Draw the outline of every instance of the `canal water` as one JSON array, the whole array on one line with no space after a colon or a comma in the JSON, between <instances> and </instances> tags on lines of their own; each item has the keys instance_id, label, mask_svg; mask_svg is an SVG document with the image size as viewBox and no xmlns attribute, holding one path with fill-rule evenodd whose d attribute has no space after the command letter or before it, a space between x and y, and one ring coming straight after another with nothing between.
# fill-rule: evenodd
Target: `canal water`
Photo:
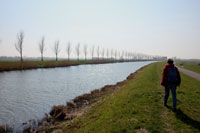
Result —
<instances>
[{"instance_id":1,"label":"canal water","mask_svg":"<svg viewBox=\"0 0 200 133\"><path fill-rule=\"evenodd\" d=\"M31 70L20 71L2 72L0 74L0 125L4 125L7 124L14 128L18 128L23 122L30 120L34 120L43 119L45 112L49 112L54 105L66 104L66 101L69 101L78 96L84 93L88 93L93 90L97 89L109 84L114 84L125 79L131 73L148 64L153 63L149 61L144 62L138 62L118 63L106 64L90 65L86 65L74 66L62 68L39 69Z\"/></svg>"}]
</instances>

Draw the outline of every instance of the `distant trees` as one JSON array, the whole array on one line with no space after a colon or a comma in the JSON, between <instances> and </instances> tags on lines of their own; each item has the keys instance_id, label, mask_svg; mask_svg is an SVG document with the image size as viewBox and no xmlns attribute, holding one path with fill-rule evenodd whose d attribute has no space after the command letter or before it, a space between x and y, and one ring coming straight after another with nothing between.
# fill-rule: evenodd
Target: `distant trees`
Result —
<instances>
[{"instance_id":1,"label":"distant trees","mask_svg":"<svg viewBox=\"0 0 200 133\"><path fill-rule=\"evenodd\" d=\"M109 49L107 49L106 54L108 60L109 57Z\"/></svg>"},{"instance_id":2,"label":"distant trees","mask_svg":"<svg viewBox=\"0 0 200 133\"><path fill-rule=\"evenodd\" d=\"M39 49L41 56L41 61L43 61L43 55L45 48L45 44L44 43L45 37L42 37L41 41L39 43Z\"/></svg>"},{"instance_id":3,"label":"distant trees","mask_svg":"<svg viewBox=\"0 0 200 133\"><path fill-rule=\"evenodd\" d=\"M103 47L102 52L102 59L104 59L105 49Z\"/></svg>"},{"instance_id":4,"label":"distant trees","mask_svg":"<svg viewBox=\"0 0 200 133\"><path fill-rule=\"evenodd\" d=\"M117 59L117 50L115 50L114 57L115 55L115 59Z\"/></svg>"},{"instance_id":5,"label":"distant trees","mask_svg":"<svg viewBox=\"0 0 200 133\"><path fill-rule=\"evenodd\" d=\"M120 61L121 57L121 53L122 52L118 51L118 58Z\"/></svg>"},{"instance_id":6,"label":"distant trees","mask_svg":"<svg viewBox=\"0 0 200 133\"><path fill-rule=\"evenodd\" d=\"M100 51L100 47L98 45L97 49L96 53L97 52L98 61L99 59Z\"/></svg>"},{"instance_id":7,"label":"distant trees","mask_svg":"<svg viewBox=\"0 0 200 133\"><path fill-rule=\"evenodd\" d=\"M75 52L73 49L70 42L69 41L66 45L67 60L70 60L70 55L72 55L72 57L77 56L77 60L79 60L79 58L87 60L87 58L95 59L102 60L107 59L105 58L112 60L162 60L166 59L166 57L158 56L146 55L146 54L131 52L128 50L129 51L118 50L110 48L110 49L97 46L94 45L90 47L87 45L85 44L80 50L80 44L79 42L76 46L75 44ZM23 61L23 49L24 37L24 33L25 32L21 31L17 34L17 40L15 44L14 44L17 51L20 55L20 59L22 63ZM45 60L44 59L44 54L46 45L45 44L46 41L44 35L39 42L38 44L39 50L41 57L41 61ZM58 59L58 54L59 54L61 50L60 47L60 43L58 39L54 44L53 51L54 52L56 57L56 62ZM0 38L0 43L1 45L2 41ZM82 51L83 53L83 54L81 53Z\"/></svg>"},{"instance_id":8,"label":"distant trees","mask_svg":"<svg viewBox=\"0 0 200 133\"><path fill-rule=\"evenodd\" d=\"M54 45L54 49L53 49L56 56L56 62L58 60L58 56L57 58L59 52L60 52L59 44L59 40L55 41Z\"/></svg>"},{"instance_id":9,"label":"distant trees","mask_svg":"<svg viewBox=\"0 0 200 133\"><path fill-rule=\"evenodd\" d=\"M87 51L88 53L87 49L87 45L85 43L83 50L85 57L85 61L87 57Z\"/></svg>"},{"instance_id":10,"label":"distant trees","mask_svg":"<svg viewBox=\"0 0 200 133\"><path fill-rule=\"evenodd\" d=\"M68 60L70 59L71 48L71 46L70 42L68 42L66 52L67 50Z\"/></svg>"},{"instance_id":11,"label":"distant trees","mask_svg":"<svg viewBox=\"0 0 200 133\"><path fill-rule=\"evenodd\" d=\"M113 57L113 49L111 49L111 53L110 54L112 60Z\"/></svg>"},{"instance_id":12,"label":"distant trees","mask_svg":"<svg viewBox=\"0 0 200 133\"><path fill-rule=\"evenodd\" d=\"M75 50L77 55L77 60L79 60L80 50L80 44L79 42L76 46Z\"/></svg>"},{"instance_id":13,"label":"distant trees","mask_svg":"<svg viewBox=\"0 0 200 133\"><path fill-rule=\"evenodd\" d=\"M121 56L122 61L124 58L124 51L122 51Z\"/></svg>"},{"instance_id":14,"label":"distant trees","mask_svg":"<svg viewBox=\"0 0 200 133\"><path fill-rule=\"evenodd\" d=\"M91 56L93 60L94 54L95 46L93 45L91 49Z\"/></svg>"},{"instance_id":15,"label":"distant trees","mask_svg":"<svg viewBox=\"0 0 200 133\"><path fill-rule=\"evenodd\" d=\"M24 36L24 32L22 31L18 33L17 36L17 43L15 43L15 47L16 49L19 53L21 58L21 62L23 62L23 56L22 58L23 50L23 46Z\"/></svg>"}]
</instances>

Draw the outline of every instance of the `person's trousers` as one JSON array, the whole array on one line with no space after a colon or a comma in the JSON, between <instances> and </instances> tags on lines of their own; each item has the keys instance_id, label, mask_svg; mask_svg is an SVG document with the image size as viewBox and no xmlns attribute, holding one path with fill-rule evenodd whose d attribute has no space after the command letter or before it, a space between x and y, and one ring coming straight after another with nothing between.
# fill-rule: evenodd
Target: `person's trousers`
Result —
<instances>
[{"instance_id":1,"label":"person's trousers","mask_svg":"<svg viewBox=\"0 0 200 133\"><path fill-rule=\"evenodd\" d=\"M167 104L167 102L169 95L170 90L171 90L173 101L173 107L175 110L177 102L176 93L176 87L178 86L174 85L168 85L166 86L165 87L165 93L164 100L164 104Z\"/></svg>"}]
</instances>

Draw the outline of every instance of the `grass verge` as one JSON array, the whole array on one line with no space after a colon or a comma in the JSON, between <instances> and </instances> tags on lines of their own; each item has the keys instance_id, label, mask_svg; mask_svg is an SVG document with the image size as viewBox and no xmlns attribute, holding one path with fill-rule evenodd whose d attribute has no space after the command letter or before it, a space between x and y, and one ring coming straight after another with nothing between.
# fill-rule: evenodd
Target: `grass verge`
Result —
<instances>
[{"instance_id":1,"label":"grass verge","mask_svg":"<svg viewBox=\"0 0 200 133\"><path fill-rule=\"evenodd\" d=\"M170 108L165 108L163 105L164 88L160 86L160 82L162 70L164 63L154 63L144 69L136 75L134 79L129 80L126 84L112 93L100 98L98 103L90 109L86 111L83 115L71 121L57 122L54 132L200 132L200 82L189 77L181 73L182 81L181 87L177 89L177 97L178 101L177 106L178 110L175 114ZM172 107L172 99L170 95L168 103Z\"/></svg>"},{"instance_id":2,"label":"grass verge","mask_svg":"<svg viewBox=\"0 0 200 133\"><path fill-rule=\"evenodd\" d=\"M176 65L179 66L183 67L184 68L195 72L200 73L200 62L188 62L184 61L186 62L177 62Z\"/></svg>"}]
</instances>

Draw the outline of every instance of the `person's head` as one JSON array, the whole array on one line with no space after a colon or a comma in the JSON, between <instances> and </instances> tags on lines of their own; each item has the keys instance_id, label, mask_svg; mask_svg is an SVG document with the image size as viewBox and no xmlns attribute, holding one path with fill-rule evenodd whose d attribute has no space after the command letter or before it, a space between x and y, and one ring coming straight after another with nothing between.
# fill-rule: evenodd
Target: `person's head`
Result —
<instances>
[{"instance_id":1,"label":"person's head","mask_svg":"<svg viewBox=\"0 0 200 133\"><path fill-rule=\"evenodd\" d=\"M174 61L170 58L167 60L168 65L169 64L173 64Z\"/></svg>"}]
</instances>

